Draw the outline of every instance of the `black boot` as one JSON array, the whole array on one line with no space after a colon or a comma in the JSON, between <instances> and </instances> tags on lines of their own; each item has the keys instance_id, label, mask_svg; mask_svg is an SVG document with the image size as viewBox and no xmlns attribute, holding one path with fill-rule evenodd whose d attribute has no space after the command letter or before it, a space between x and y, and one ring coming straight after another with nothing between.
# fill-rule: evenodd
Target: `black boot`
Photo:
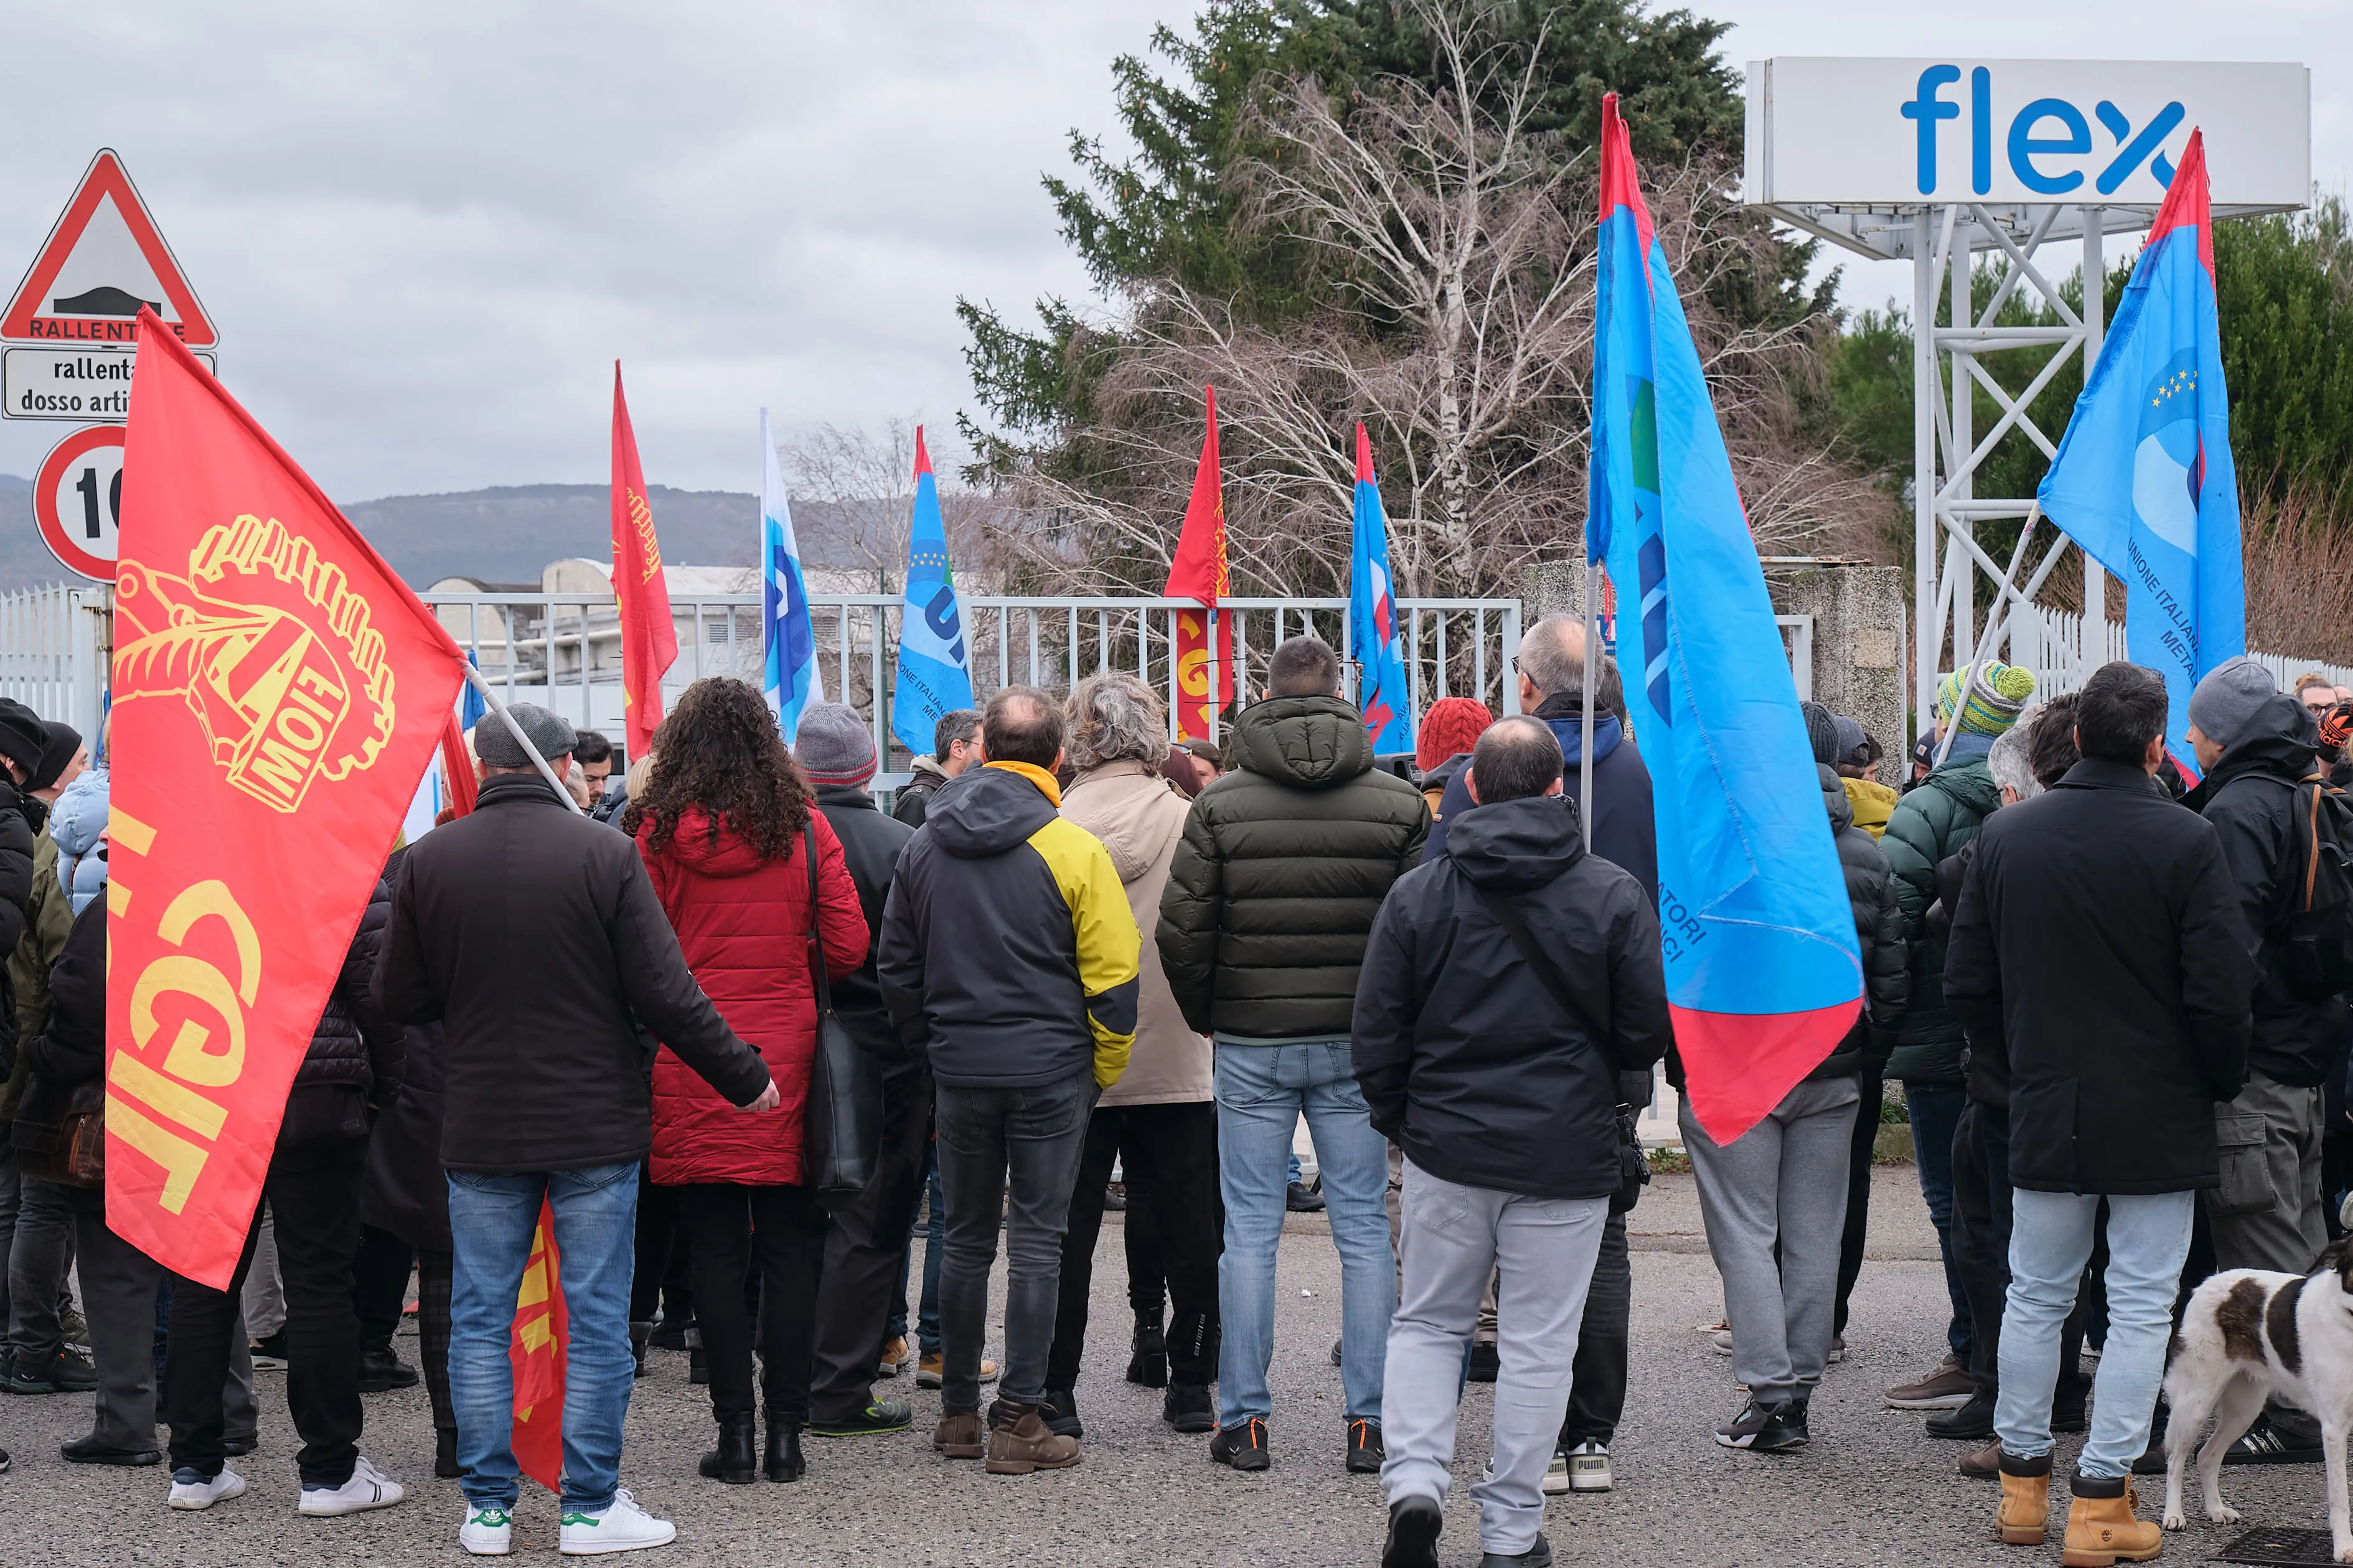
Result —
<instances>
[{"instance_id":1,"label":"black boot","mask_svg":"<svg viewBox=\"0 0 2353 1568\"><path fill-rule=\"evenodd\" d=\"M457 1456L458 1432L454 1429L436 1428L436 1455L433 1472L438 1479L459 1479L463 1473Z\"/></svg>"},{"instance_id":2,"label":"black boot","mask_svg":"<svg viewBox=\"0 0 2353 1568\"><path fill-rule=\"evenodd\" d=\"M719 1419L717 1447L702 1458L699 1468L702 1476L729 1484L750 1484L757 1479L758 1457L755 1443L755 1418L751 1412Z\"/></svg>"},{"instance_id":3,"label":"black boot","mask_svg":"<svg viewBox=\"0 0 2353 1568\"><path fill-rule=\"evenodd\" d=\"M1125 1375L1128 1382L1147 1387L1164 1387L1167 1385L1169 1366L1163 1322L1157 1315L1148 1316L1138 1314L1134 1332L1134 1352Z\"/></svg>"},{"instance_id":4,"label":"black boot","mask_svg":"<svg viewBox=\"0 0 2353 1568\"><path fill-rule=\"evenodd\" d=\"M801 1428L797 1423L771 1418L766 1426L767 1446L765 1473L768 1481L785 1483L797 1482L806 1475L806 1465L800 1444Z\"/></svg>"},{"instance_id":5,"label":"black boot","mask_svg":"<svg viewBox=\"0 0 2353 1568\"><path fill-rule=\"evenodd\" d=\"M1991 1389L1981 1387L1965 1405L1950 1409L1932 1412L1924 1424L1926 1435L1932 1437L1981 1442L1994 1434L1993 1423L1996 1396Z\"/></svg>"},{"instance_id":6,"label":"black boot","mask_svg":"<svg viewBox=\"0 0 2353 1568\"><path fill-rule=\"evenodd\" d=\"M698 1332L690 1331L690 1383L698 1385L707 1385L710 1382L710 1373L706 1352L702 1347Z\"/></svg>"},{"instance_id":7,"label":"black boot","mask_svg":"<svg viewBox=\"0 0 2353 1568\"><path fill-rule=\"evenodd\" d=\"M363 1345L359 1360L358 1388L361 1393L378 1393L415 1386L419 1381L418 1372L398 1360L388 1337Z\"/></svg>"},{"instance_id":8,"label":"black boot","mask_svg":"<svg viewBox=\"0 0 2353 1568\"><path fill-rule=\"evenodd\" d=\"M632 1321L628 1327L635 1365L635 1377L641 1378L649 1375L648 1355L650 1342L655 1328L654 1323Z\"/></svg>"}]
</instances>

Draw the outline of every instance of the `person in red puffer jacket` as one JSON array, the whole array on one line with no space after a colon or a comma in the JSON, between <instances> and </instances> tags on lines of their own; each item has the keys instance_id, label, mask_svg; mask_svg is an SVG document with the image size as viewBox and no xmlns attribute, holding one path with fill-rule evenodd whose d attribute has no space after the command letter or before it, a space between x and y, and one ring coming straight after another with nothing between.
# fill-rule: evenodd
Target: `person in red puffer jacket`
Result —
<instances>
[{"instance_id":1,"label":"person in red puffer jacket","mask_svg":"<svg viewBox=\"0 0 2353 1568\"><path fill-rule=\"evenodd\" d=\"M700 1466L704 1477L737 1484L755 1480L753 1332L745 1284L757 1258L769 1479L797 1481L804 1470L798 1435L807 1419L812 1328L825 1219L803 1187L802 1141L817 1025L812 934L831 981L853 973L867 955L869 931L842 850L757 689L736 679L706 679L692 684L654 737L655 763L644 795L623 816L694 975L729 1026L762 1056L783 1098L778 1116L743 1118L665 1046L653 1066L652 1181L677 1189L720 1439ZM808 856L815 847L815 911Z\"/></svg>"}]
</instances>

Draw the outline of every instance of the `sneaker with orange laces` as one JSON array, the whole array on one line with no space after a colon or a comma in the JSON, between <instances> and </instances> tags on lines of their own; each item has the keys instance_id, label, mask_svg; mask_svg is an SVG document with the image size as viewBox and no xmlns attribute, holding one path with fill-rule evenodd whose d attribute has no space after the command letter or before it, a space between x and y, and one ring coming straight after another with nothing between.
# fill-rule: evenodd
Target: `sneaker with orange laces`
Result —
<instances>
[{"instance_id":1,"label":"sneaker with orange laces","mask_svg":"<svg viewBox=\"0 0 2353 1568\"><path fill-rule=\"evenodd\" d=\"M1214 1435L1209 1445L1209 1455L1214 1462L1225 1464L1238 1471L1265 1471L1271 1467L1271 1455L1268 1446L1265 1422L1261 1418L1251 1417L1232 1427L1222 1428Z\"/></svg>"},{"instance_id":2,"label":"sneaker with orange laces","mask_svg":"<svg viewBox=\"0 0 2353 1568\"><path fill-rule=\"evenodd\" d=\"M1346 1470L1351 1473L1379 1473L1386 1457L1381 1426L1377 1420L1351 1419L1347 1423Z\"/></svg>"}]
</instances>

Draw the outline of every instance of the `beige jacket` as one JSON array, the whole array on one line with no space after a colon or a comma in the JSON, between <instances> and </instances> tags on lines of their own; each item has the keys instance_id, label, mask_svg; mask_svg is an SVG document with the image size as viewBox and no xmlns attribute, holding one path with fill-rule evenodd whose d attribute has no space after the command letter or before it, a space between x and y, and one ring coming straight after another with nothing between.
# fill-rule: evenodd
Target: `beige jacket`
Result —
<instances>
[{"instance_id":1,"label":"beige jacket","mask_svg":"<svg viewBox=\"0 0 2353 1568\"><path fill-rule=\"evenodd\" d=\"M1145 763L1121 760L1081 773L1061 795L1061 816L1102 840L1119 873L1139 929L1149 933L1157 922L1161 897L1190 805L1176 786ZM1213 1099L1211 1040L1187 1029L1161 966L1155 943L1146 939L1142 950L1138 1023L1126 1072L1098 1100L1101 1107L1208 1101Z\"/></svg>"}]
</instances>

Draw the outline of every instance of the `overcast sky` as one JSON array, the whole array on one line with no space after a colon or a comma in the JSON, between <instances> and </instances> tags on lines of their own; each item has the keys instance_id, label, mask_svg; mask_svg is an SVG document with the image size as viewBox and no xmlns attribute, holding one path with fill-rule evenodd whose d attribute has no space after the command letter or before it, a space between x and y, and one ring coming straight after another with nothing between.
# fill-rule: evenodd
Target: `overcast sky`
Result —
<instances>
[{"instance_id":1,"label":"overcast sky","mask_svg":"<svg viewBox=\"0 0 2353 1568\"><path fill-rule=\"evenodd\" d=\"M691 488L756 489L756 408L766 403L780 426L918 416L941 428L973 405L954 305L960 293L1025 310L1038 294L1083 295L1084 279L1060 245L1039 173L1067 170L1067 131L1111 132L1110 59L1144 47L1155 19L1189 24L1185 0L810 0L520 6L482 0L343 5L216 0L204 5L10 0L0 30L13 68L0 178L0 283L21 276L97 147L117 148L220 331L222 376L332 495L344 499L607 476L610 362L623 360L649 479ZM1972 1L1963 7L1890 6L1882 0L1712 0L1694 8L1736 22L1726 58L1810 53L2300 60L2313 67L2315 179L2341 191L2353 174L2353 8L2337 0ZM0 423L0 472L28 474L68 426ZM1910 287L1900 268L1851 269L1843 298L1872 305Z\"/></svg>"}]
</instances>

